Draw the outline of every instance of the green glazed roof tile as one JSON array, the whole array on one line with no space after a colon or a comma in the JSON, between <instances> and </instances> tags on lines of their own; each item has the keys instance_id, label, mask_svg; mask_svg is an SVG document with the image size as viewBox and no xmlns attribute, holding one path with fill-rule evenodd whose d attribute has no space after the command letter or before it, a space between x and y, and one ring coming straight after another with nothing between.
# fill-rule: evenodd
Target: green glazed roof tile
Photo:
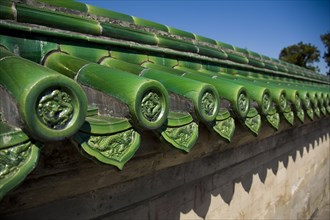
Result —
<instances>
[{"instance_id":1,"label":"green glazed roof tile","mask_svg":"<svg viewBox=\"0 0 330 220\"><path fill-rule=\"evenodd\" d=\"M86 117L85 122L80 129L80 131L84 132L84 133L97 134L101 135L117 133L131 128L132 126L126 118L118 118L106 116L97 115L93 115L95 116Z\"/></svg>"},{"instance_id":2,"label":"green glazed roof tile","mask_svg":"<svg viewBox=\"0 0 330 220\"><path fill-rule=\"evenodd\" d=\"M218 116L217 114L216 120L224 120L230 117L230 113L227 109L223 108L222 107L219 111Z\"/></svg>"},{"instance_id":3,"label":"green glazed roof tile","mask_svg":"<svg viewBox=\"0 0 330 220\"><path fill-rule=\"evenodd\" d=\"M222 50L218 50L211 48L199 45L198 46L198 50L199 48L198 52L199 54L204 55L211 57L222 59L227 59L228 57L228 55Z\"/></svg>"},{"instance_id":4,"label":"green glazed roof tile","mask_svg":"<svg viewBox=\"0 0 330 220\"><path fill-rule=\"evenodd\" d=\"M28 59L37 63L40 63L43 57L49 52L53 50L57 50L59 46L55 43L30 39L23 38L3 35L0 34L0 44L6 47L9 51L13 52L15 51L19 52L19 56ZM17 51L17 47L18 48L20 49Z\"/></svg>"},{"instance_id":5,"label":"green glazed roof tile","mask_svg":"<svg viewBox=\"0 0 330 220\"><path fill-rule=\"evenodd\" d=\"M125 21L127 22L134 23L133 17L122 13L116 12L109 10L108 10L94 6L86 4L88 10L87 13L95 15L105 17L113 19Z\"/></svg>"},{"instance_id":6,"label":"green glazed roof tile","mask_svg":"<svg viewBox=\"0 0 330 220\"><path fill-rule=\"evenodd\" d=\"M272 70L277 71L278 69L276 65L271 63L265 62L264 65L265 63L265 68Z\"/></svg>"},{"instance_id":7,"label":"green glazed roof tile","mask_svg":"<svg viewBox=\"0 0 330 220\"><path fill-rule=\"evenodd\" d=\"M250 57L248 59L250 65L257 67L264 68L265 68L265 64L261 61L256 59L254 59Z\"/></svg>"},{"instance_id":8,"label":"green glazed roof tile","mask_svg":"<svg viewBox=\"0 0 330 220\"><path fill-rule=\"evenodd\" d=\"M122 27L120 26L107 23L103 23L101 24L102 28L102 35L114 38L132 41L136 41L137 42L146 44L155 45L158 43L157 39L153 33L150 33L138 30L132 29L126 27Z\"/></svg>"},{"instance_id":9,"label":"green glazed roof tile","mask_svg":"<svg viewBox=\"0 0 330 220\"><path fill-rule=\"evenodd\" d=\"M42 9L38 9L33 7L22 4L16 4L17 16L17 21L27 23L32 23L61 29L79 32L88 34L99 35L101 34L101 28L97 22L89 19L85 19L74 15L70 15L60 12L51 11Z\"/></svg>"},{"instance_id":10,"label":"green glazed roof tile","mask_svg":"<svg viewBox=\"0 0 330 220\"><path fill-rule=\"evenodd\" d=\"M105 49L96 48L92 48L87 45L82 45L76 46L78 45L65 44L61 44L60 46L60 50L67 53L72 55L83 59L89 61L94 62L98 62L101 58L109 56L109 51Z\"/></svg>"},{"instance_id":11,"label":"green glazed roof tile","mask_svg":"<svg viewBox=\"0 0 330 220\"><path fill-rule=\"evenodd\" d=\"M213 126L213 130L219 134L220 136L224 138L230 142L234 134L235 128L235 120L231 117L226 118L228 119L221 120L217 120L215 124L215 126Z\"/></svg>"},{"instance_id":12,"label":"green glazed roof tile","mask_svg":"<svg viewBox=\"0 0 330 220\"><path fill-rule=\"evenodd\" d=\"M177 35L184 37L190 38L191 39L195 39L195 35L192 33L178 29L171 27L167 27L169 32L169 33Z\"/></svg>"},{"instance_id":13,"label":"green glazed roof tile","mask_svg":"<svg viewBox=\"0 0 330 220\"><path fill-rule=\"evenodd\" d=\"M196 70L198 70L202 68L202 64L194 62L189 61L179 60L179 65L181 65L181 66Z\"/></svg>"},{"instance_id":14,"label":"green glazed roof tile","mask_svg":"<svg viewBox=\"0 0 330 220\"><path fill-rule=\"evenodd\" d=\"M191 43L181 40L177 40L163 36L159 36L159 35L157 36L158 40L158 46L159 46L176 50L178 50L186 52L192 52L197 53L198 51L198 47Z\"/></svg>"},{"instance_id":15,"label":"green glazed roof tile","mask_svg":"<svg viewBox=\"0 0 330 220\"><path fill-rule=\"evenodd\" d=\"M11 147L25 142L29 140L29 138L21 129L15 128L12 127L5 123L1 121L0 122L0 149L5 148Z\"/></svg>"},{"instance_id":16,"label":"green glazed roof tile","mask_svg":"<svg viewBox=\"0 0 330 220\"><path fill-rule=\"evenodd\" d=\"M235 54L229 53L227 53L228 57L228 59L235 62L244 64L248 64L249 60L245 57L242 55Z\"/></svg>"},{"instance_id":17,"label":"green glazed roof tile","mask_svg":"<svg viewBox=\"0 0 330 220\"><path fill-rule=\"evenodd\" d=\"M169 126L164 129L161 130L160 133L163 138L174 147L178 149L182 150L186 152L189 152L196 142L198 138L198 125L194 122L189 114L185 113L180 113L170 112L171 118L169 122L173 124L179 126ZM186 124L189 120L190 122Z\"/></svg>"},{"instance_id":18,"label":"green glazed roof tile","mask_svg":"<svg viewBox=\"0 0 330 220\"><path fill-rule=\"evenodd\" d=\"M15 99L18 107L19 115L24 123L23 125L28 134L37 139L43 141L60 140L68 137L74 134L82 124L86 115L87 107L87 97L79 85L72 80L54 71L23 58L8 54L0 46L0 56L7 56L0 60L0 83Z\"/></svg>"},{"instance_id":19,"label":"green glazed roof tile","mask_svg":"<svg viewBox=\"0 0 330 220\"><path fill-rule=\"evenodd\" d=\"M261 55L255 52L248 50L248 54L260 59L262 58Z\"/></svg>"},{"instance_id":20,"label":"green glazed roof tile","mask_svg":"<svg viewBox=\"0 0 330 220\"><path fill-rule=\"evenodd\" d=\"M12 2L4 0L0 0L0 19L9 19L11 20L15 19L15 13L12 6L13 4Z\"/></svg>"},{"instance_id":21,"label":"green glazed roof tile","mask_svg":"<svg viewBox=\"0 0 330 220\"><path fill-rule=\"evenodd\" d=\"M39 2L45 3L49 5L60 7L67 8L83 12L87 12L87 8L86 4L75 1L69 0L55 0L57 1L51 0L36 0Z\"/></svg>"},{"instance_id":22,"label":"green glazed roof tile","mask_svg":"<svg viewBox=\"0 0 330 220\"><path fill-rule=\"evenodd\" d=\"M171 111L168 116L168 118L167 125L171 127L176 127L185 125L191 123L193 120L192 116L188 113L180 112L175 112Z\"/></svg>"},{"instance_id":23,"label":"green glazed roof tile","mask_svg":"<svg viewBox=\"0 0 330 220\"><path fill-rule=\"evenodd\" d=\"M246 55L250 54L249 53L247 49L245 49L234 46L234 50L242 53Z\"/></svg>"},{"instance_id":24,"label":"green glazed roof tile","mask_svg":"<svg viewBox=\"0 0 330 220\"><path fill-rule=\"evenodd\" d=\"M138 149L140 145L141 139L140 134L133 129L129 129L124 131L108 135L104 135L86 134L82 132L78 132L73 139L78 145L78 150L80 150L82 154L95 159L100 162L111 165L116 166L120 170L122 170L124 165L133 157L135 153Z\"/></svg>"},{"instance_id":25,"label":"green glazed roof tile","mask_svg":"<svg viewBox=\"0 0 330 220\"><path fill-rule=\"evenodd\" d=\"M247 117L244 122L247 127L255 134L258 135L259 132L261 127L261 118L259 114L258 114L256 109L255 108L251 108L248 113Z\"/></svg>"},{"instance_id":26,"label":"green glazed roof tile","mask_svg":"<svg viewBox=\"0 0 330 220\"><path fill-rule=\"evenodd\" d=\"M5 161L6 165L4 166L0 166L0 201L6 193L18 186L35 167L36 167L38 160L40 152L40 146L35 145L29 141L24 143L13 146L9 148L1 149L0 147L0 161Z\"/></svg>"},{"instance_id":27,"label":"green glazed roof tile","mask_svg":"<svg viewBox=\"0 0 330 220\"><path fill-rule=\"evenodd\" d=\"M148 55L148 61L152 62L156 64L163 65L161 66L166 66L170 67L178 65L178 63L177 59L166 57L163 55L158 56L154 55Z\"/></svg>"},{"instance_id":28,"label":"green glazed roof tile","mask_svg":"<svg viewBox=\"0 0 330 220\"><path fill-rule=\"evenodd\" d=\"M216 40L217 45L224 48L234 50L234 47L231 45L223 42L217 41Z\"/></svg>"},{"instance_id":29,"label":"green glazed roof tile","mask_svg":"<svg viewBox=\"0 0 330 220\"><path fill-rule=\"evenodd\" d=\"M86 117L98 115L99 109L98 107L92 106L88 106Z\"/></svg>"},{"instance_id":30,"label":"green glazed roof tile","mask_svg":"<svg viewBox=\"0 0 330 220\"><path fill-rule=\"evenodd\" d=\"M168 32L168 30L167 26L154 22L150 21L140 18L135 17L133 16L134 23L137 25L139 25L147 27L153 28L157 30Z\"/></svg>"},{"instance_id":31,"label":"green glazed roof tile","mask_svg":"<svg viewBox=\"0 0 330 220\"><path fill-rule=\"evenodd\" d=\"M202 36L194 34L195 35L195 39L202 42L208 43L213 45L217 45L217 42L215 40Z\"/></svg>"},{"instance_id":32,"label":"green glazed roof tile","mask_svg":"<svg viewBox=\"0 0 330 220\"><path fill-rule=\"evenodd\" d=\"M111 57L121 60L122 60L135 64L140 64L144 62L148 61L148 57L146 54L138 53L136 51L125 49L114 49L110 51Z\"/></svg>"}]
</instances>

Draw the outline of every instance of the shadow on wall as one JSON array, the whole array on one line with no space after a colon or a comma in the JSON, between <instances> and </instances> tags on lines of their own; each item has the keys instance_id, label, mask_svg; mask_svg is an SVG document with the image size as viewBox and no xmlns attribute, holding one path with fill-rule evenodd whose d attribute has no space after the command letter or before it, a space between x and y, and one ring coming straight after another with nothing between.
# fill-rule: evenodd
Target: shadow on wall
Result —
<instances>
[{"instance_id":1,"label":"shadow on wall","mask_svg":"<svg viewBox=\"0 0 330 220\"><path fill-rule=\"evenodd\" d=\"M236 185L240 183L246 194L249 194L254 181L254 176L257 175L262 184L265 184L271 171L276 177L279 171L280 163L282 163L281 167L287 169L291 159L295 164L298 157L303 158L309 154L322 143L329 141L329 129L319 130L313 130L306 135L300 136L299 130L295 129L290 129L282 133L275 139L271 137L253 144L233 149L219 155L214 155L202 159L199 163L193 162L182 167L175 168L174 173L182 173L181 169L185 170L185 184L175 189L155 197L147 201L104 215L99 219L174 219L172 220L204 218L208 215L208 219L213 217L209 215L210 210L214 208L211 203L213 197L221 196L223 202L230 206L237 189ZM254 148L265 147L270 149L230 167L215 172L196 180L189 182L190 175L196 174L195 168L200 170L208 169L213 169L212 161L225 161L235 159L235 155L250 154ZM242 212L238 214L239 218L250 218L244 214L244 201L242 201ZM253 199L257 204L264 201L257 196L254 191ZM305 210L305 214L309 218L314 210ZM214 213L216 217L224 217L219 213ZM292 190L290 185L288 190ZM300 217L306 218L305 215ZM168 178L172 177L169 174ZM270 191L269 194L274 193Z\"/></svg>"}]
</instances>

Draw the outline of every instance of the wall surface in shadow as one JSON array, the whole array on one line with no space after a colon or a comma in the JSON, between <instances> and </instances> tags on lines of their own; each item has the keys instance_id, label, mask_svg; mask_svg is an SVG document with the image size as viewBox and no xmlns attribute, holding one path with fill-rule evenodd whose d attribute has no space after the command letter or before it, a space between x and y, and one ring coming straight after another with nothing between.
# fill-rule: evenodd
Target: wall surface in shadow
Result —
<instances>
[{"instance_id":1,"label":"wall surface in shadow","mask_svg":"<svg viewBox=\"0 0 330 220\"><path fill-rule=\"evenodd\" d=\"M25 218L44 219L210 219L307 219L329 198L330 136L330 118L292 127L287 127L277 132L265 126L260 136L255 137L240 128L236 138L229 144L221 141L205 129L201 129L200 137L197 144L188 155L168 148L163 144L156 144L158 139L149 134L148 143L143 143L144 148L139 151L137 156L120 172L112 168L98 164L94 164L74 153L67 142L62 146L48 146L49 150L44 153L42 162L32 176L19 188L11 193L1 202L0 213L1 219L20 219ZM67 153L65 157L61 156L63 151Z\"/></svg>"}]
</instances>

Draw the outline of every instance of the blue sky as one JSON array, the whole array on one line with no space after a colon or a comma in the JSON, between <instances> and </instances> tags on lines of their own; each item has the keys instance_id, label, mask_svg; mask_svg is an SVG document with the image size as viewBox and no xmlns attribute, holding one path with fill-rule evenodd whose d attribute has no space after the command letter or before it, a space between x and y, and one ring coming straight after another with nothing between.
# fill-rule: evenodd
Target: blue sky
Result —
<instances>
[{"instance_id":1,"label":"blue sky","mask_svg":"<svg viewBox=\"0 0 330 220\"><path fill-rule=\"evenodd\" d=\"M148 0L143 1L113 0L108 1L104 0L78 0L81 2L146 19L194 33L247 49L275 58L277 58L282 48L299 42L310 43L318 47L322 57L325 50L324 46L320 39L320 35L330 31L330 0L258 0L254 1L242 0L212 0L206 1L170 0L166 1ZM318 64L322 74L327 71L323 57Z\"/></svg>"}]
</instances>

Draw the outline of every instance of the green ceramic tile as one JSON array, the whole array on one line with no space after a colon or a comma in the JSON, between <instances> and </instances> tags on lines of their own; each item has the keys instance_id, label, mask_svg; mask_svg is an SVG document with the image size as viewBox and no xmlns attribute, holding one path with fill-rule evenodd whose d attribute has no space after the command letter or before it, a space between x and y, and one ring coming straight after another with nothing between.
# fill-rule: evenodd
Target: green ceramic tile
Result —
<instances>
[{"instance_id":1,"label":"green ceramic tile","mask_svg":"<svg viewBox=\"0 0 330 220\"><path fill-rule=\"evenodd\" d=\"M202 55L208 56L213 58L226 59L228 58L227 54L223 51L222 50L218 50L211 48L209 48L204 46L198 45L198 53Z\"/></svg>"},{"instance_id":2,"label":"green ceramic tile","mask_svg":"<svg viewBox=\"0 0 330 220\"><path fill-rule=\"evenodd\" d=\"M87 8L86 4L75 1L67 0L55 0L57 1L51 0L36 0L39 2L45 3L49 5L60 7L71 9L87 13Z\"/></svg>"},{"instance_id":3,"label":"green ceramic tile","mask_svg":"<svg viewBox=\"0 0 330 220\"><path fill-rule=\"evenodd\" d=\"M192 33L178 29L172 27L168 27L167 26L169 33L180 36L192 39L195 39L195 35Z\"/></svg>"},{"instance_id":4,"label":"green ceramic tile","mask_svg":"<svg viewBox=\"0 0 330 220\"><path fill-rule=\"evenodd\" d=\"M57 50L58 46L56 43L49 42L31 39L25 38L24 36L18 37L8 36L4 35L0 35L0 44L4 46L12 52L20 53L19 54L19 56L30 60L37 63L40 63L43 57L48 53L53 50Z\"/></svg>"},{"instance_id":5,"label":"green ceramic tile","mask_svg":"<svg viewBox=\"0 0 330 220\"><path fill-rule=\"evenodd\" d=\"M286 121L292 126L294 125L294 115L293 110L292 112L289 106L285 111L284 113L283 111L283 115Z\"/></svg>"},{"instance_id":6,"label":"green ceramic tile","mask_svg":"<svg viewBox=\"0 0 330 220\"><path fill-rule=\"evenodd\" d=\"M250 130L251 131L256 135L258 135L259 132L261 127L261 116L258 114L256 109L255 108L251 108L249 111L249 112L246 119L245 119L244 123Z\"/></svg>"},{"instance_id":7,"label":"green ceramic tile","mask_svg":"<svg viewBox=\"0 0 330 220\"><path fill-rule=\"evenodd\" d=\"M109 56L109 51L104 49L97 48L93 48L88 45L81 44L81 46L65 44L61 44L60 47L61 51L65 52L69 54L80 58L89 61L94 62L98 62L101 58Z\"/></svg>"},{"instance_id":8,"label":"green ceramic tile","mask_svg":"<svg viewBox=\"0 0 330 220\"><path fill-rule=\"evenodd\" d=\"M288 73L288 70L285 66L281 65L276 65L276 66L279 72L280 71L286 73Z\"/></svg>"},{"instance_id":9,"label":"green ceramic tile","mask_svg":"<svg viewBox=\"0 0 330 220\"><path fill-rule=\"evenodd\" d=\"M138 75L142 74L142 73L145 69L145 68L140 66L140 65L127 62L122 60L116 59L112 57L106 57L108 58L104 58L100 63L102 65L108 66L114 68Z\"/></svg>"},{"instance_id":10,"label":"green ceramic tile","mask_svg":"<svg viewBox=\"0 0 330 220\"><path fill-rule=\"evenodd\" d=\"M129 129L123 131L112 134L103 135L93 134L87 134L82 132L78 132L73 139L78 145L78 149L82 154L97 160L102 163L115 166L120 170L122 170L124 166L134 155L137 150L140 146L141 139L140 134L133 129Z\"/></svg>"},{"instance_id":11,"label":"green ceramic tile","mask_svg":"<svg viewBox=\"0 0 330 220\"><path fill-rule=\"evenodd\" d=\"M20 57L11 56L0 61L0 83L12 96L18 104L18 111L24 126L24 130L33 138L43 141L51 141L64 139L74 134L80 127L83 123L87 112L87 99L85 94L79 85L72 80L56 72ZM0 47L0 56L6 54Z\"/></svg>"},{"instance_id":12,"label":"green ceramic tile","mask_svg":"<svg viewBox=\"0 0 330 220\"><path fill-rule=\"evenodd\" d=\"M0 171L1 175L0 182L0 201L4 197L6 193L18 186L36 166L37 164L40 152L40 146L33 144L29 141L10 147L11 148L0 149L0 161L5 161L5 166L0 166Z\"/></svg>"},{"instance_id":13,"label":"green ceramic tile","mask_svg":"<svg viewBox=\"0 0 330 220\"><path fill-rule=\"evenodd\" d=\"M280 120L280 116L278 112L277 114L275 107L274 109L274 112L272 114L268 114L266 117L267 120L269 124L277 130L279 129Z\"/></svg>"},{"instance_id":14,"label":"green ceramic tile","mask_svg":"<svg viewBox=\"0 0 330 220\"><path fill-rule=\"evenodd\" d=\"M184 77L196 80L210 84L214 86L217 90L221 98L224 98L230 101L235 111L238 115L239 116L244 118L248 112L250 105L250 100L247 95L247 91L244 86L242 86L238 84L233 81L227 80L220 77L213 78L200 74L198 71L190 69L185 67L178 66L174 68L181 71L184 73L183 77Z\"/></svg>"},{"instance_id":15,"label":"green ceramic tile","mask_svg":"<svg viewBox=\"0 0 330 220\"><path fill-rule=\"evenodd\" d=\"M208 43L213 45L217 45L217 42L215 40L202 36L194 34L195 35L195 39L202 42Z\"/></svg>"},{"instance_id":16,"label":"green ceramic tile","mask_svg":"<svg viewBox=\"0 0 330 220\"><path fill-rule=\"evenodd\" d=\"M101 29L97 21L90 20L86 19L76 16L63 13L34 8L26 5L20 4L16 4L17 16L17 21L22 22L35 24L42 25L49 27L84 33L88 34L99 35L101 34Z\"/></svg>"},{"instance_id":17,"label":"green ceramic tile","mask_svg":"<svg viewBox=\"0 0 330 220\"><path fill-rule=\"evenodd\" d=\"M158 40L158 46L159 46L176 50L187 52L192 52L197 53L198 51L198 49L194 44L190 43L180 40L171 39L163 36L157 36Z\"/></svg>"},{"instance_id":18,"label":"green ceramic tile","mask_svg":"<svg viewBox=\"0 0 330 220\"><path fill-rule=\"evenodd\" d=\"M131 29L122 27L119 26L106 23L101 23L103 29L102 31L102 35L119 39L132 41L146 44L155 45L157 44L157 40L154 34L146 32Z\"/></svg>"},{"instance_id":19,"label":"green ceramic tile","mask_svg":"<svg viewBox=\"0 0 330 220\"><path fill-rule=\"evenodd\" d=\"M29 140L29 138L21 129L12 127L7 124L4 122L0 121L0 149L11 147L25 142Z\"/></svg>"},{"instance_id":20,"label":"green ceramic tile","mask_svg":"<svg viewBox=\"0 0 330 220\"><path fill-rule=\"evenodd\" d=\"M188 113L180 112L175 112L171 111L168 116L167 126L174 127L176 127L188 124L192 122L193 120L192 116Z\"/></svg>"},{"instance_id":21,"label":"green ceramic tile","mask_svg":"<svg viewBox=\"0 0 330 220\"><path fill-rule=\"evenodd\" d=\"M58 51L59 52L54 52L49 55L48 55L44 61L44 66L64 75L72 79L76 78L78 71L84 66L91 63L91 62L72 56L66 54L62 52Z\"/></svg>"},{"instance_id":22,"label":"green ceramic tile","mask_svg":"<svg viewBox=\"0 0 330 220\"><path fill-rule=\"evenodd\" d=\"M87 114L86 117L98 115L99 111L99 108L98 107L89 105L87 110Z\"/></svg>"},{"instance_id":23,"label":"green ceramic tile","mask_svg":"<svg viewBox=\"0 0 330 220\"><path fill-rule=\"evenodd\" d=\"M181 66L195 70L198 70L202 68L202 64L201 63L185 60L179 60L179 65Z\"/></svg>"},{"instance_id":24,"label":"green ceramic tile","mask_svg":"<svg viewBox=\"0 0 330 220\"><path fill-rule=\"evenodd\" d=\"M278 69L275 64L270 63L268 62L264 62L266 70L267 69L268 69L272 70L277 71Z\"/></svg>"},{"instance_id":25,"label":"green ceramic tile","mask_svg":"<svg viewBox=\"0 0 330 220\"><path fill-rule=\"evenodd\" d=\"M95 116L86 117L85 122L80 129L81 132L97 135L95 134L103 135L110 134L114 134L131 128L132 126L126 118L118 118L106 116L98 115L93 115Z\"/></svg>"},{"instance_id":26,"label":"green ceramic tile","mask_svg":"<svg viewBox=\"0 0 330 220\"><path fill-rule=\"evenodd\" d=\"M249 61L246 57L236 54L227 53L228 57L229 60L240 63L244 64L248 64Z\"/></svg>"},{"instance_id":27,"label":"green ceramic tile","mask_svg":"<svg viewBox=\"0 0 330 220\"><path fill-rule=\"evenodd\" d=\"M206 70L208 70L214 72L220 72L221 71L221 67L211 64L203 64L203 68Z\"/></svg>"},{"instance_id":28,"label":"green ceramic tile","mask_svg":"<svg viewBox=\"0 0 330 220\"><path fill-rule=\"evenodd\" d=\"M235 121L232 117L228 117L228 118L221 120L217 120L215 124L215 126L213 126L213 130L217 132L220 136L224 138L230 142L234 134L235 128Z\"/></svg>"},{"instance_id":29,"label":"green ceramic tile","mask_svg":"<svg viewBox=\"0 0 330 220\"><path fill-rule=\"evenodd\" d=\"M178 65L178 62L176 58L172 58L166 57L163 55L158 55L160 56L154 55L148 55L148 59L149 61L159 65L167 66L168 67L172 67Z\"/></svg>"},{"instance_id":30,"label":"green ceramic tile","mask_svg":"<svg viewBox=\"0 0 330 220\"><path fill-rule=\"evenodd\" d=\"M86 5L88 9L88 13L91 14L95 15L109 18L123 21L130 22L130 23L134 23L133 17L122 13L115 12L110 10L108 10L94 6L87 4Z\"/></svg>"},{"instance_id":31,"label":"green ceramic tile","mask_svg":"<svg viewBox=\"0 0 330 220\"><path fill-rule=\"evenodd\" d=\"M262 58L261 55L255 52L248 50L248 53L249 55L254 57L257 58L261 59Z\"/></svg>"},{"instance_id":32,"label":"green ceramic tile","mask_svg":"<svg viewBox=\"0 0 330 220\"><path fill-rule=\"evenodd\" d=\"M163 138L165 140L169 143L174 147L178 149L182 150L188 153L195 144L198 138L198 126L193 120L193 119L190 114L181 112L170 112L168 118L168 122L166 126L167 127L162 128L159 132Z\"/></svg>"},{"instance_id":33,"label":"green ceramic tile","mask_svg":"<svg viewBox=\"0 0 330 220\"><path fill-rule=\"evenodd\" d=\"M247 49L245 49L234 46L234 50L238 52L245 54L243 55L248 55L249 53Z\"/></svg>"},{"instance_id":34,"label":"green ceramic tile","mask_svg":"<svg viewBox=\"0 0 330 220\"><path fill-rule=\"evenodd\" d=\"M12 5L13 3L9 1L1 0L0 1L0 19L7 19L14 20L15 18L15 16Z\"/></svg>"},{"instance_id":35,"label":"green ceramic tile","mask_svg":"<svg viewBox=\"0 0 330 220\"><path fill-rule=\"evenodd\" d=\"M234 47L231 45L223 42L217 41L216 40L217 45L224 48L234 50Z\"/></svg>"},{"instance_id":36,"label":"green ceramic tile","mask_svg":"<svg viewBox=\"0 0 330 220\"><path fill-rule=\"evenodd\" d=\"M248 59L249 64L256 67L263 68L265 67L265 65L262 61L255 59L254 59L250 57Z\"/></svg>"},{"instance_id":37,"label":"green ceramic tile","mask_svg":"<svg viewBox=\"0 0 330 220\"><path fill-rule=\"evenodd\" d=\"M168 127L163 131L161 133L162 137L173 146L177 148L186 152L189 152L196 142L198 138L198 125L194 122L192 122L186 125L175 127Z\"/></svg>"},{"instance_id":38,"label":"green ceramic tile","mask_svg":"<svg viewBox=\"0 0 330 220\"><path fill-rule=\"evenodd\" d=\"M227 119L231 116L229 111L227 109L223 108L222 107L219 111L218 116L217 114L216 120L220 120L219 121Z\"/></svg>"},{"instance_id":39,"label":"green ceramic tile","mask_svg":"<svg viewBox=\"0 0 330 220\"><path fill-rule=\"evenodd\" d=\"M157 129L164 123L168 115L169 107L168 92L159 82L134 75L124 71L96 64L88 64L79 70L79 74L77 78L77 81L84 85L88 86L104 93L115 97L125 103L128 107L135 126L144 129Z\"/></svg>"},{"instance_id":40,"label":"green ceramic tile","mask_svg":"<svg viewBox=\"0 0 330 220\"><path fill-rule=\"evenodd\" d=\"M192 101L194 108L194 112L198 119L205 122L210 122L214 120L217 114L219 106L219 96L217 92L214 87L208 84L202 83L198 81L187 79L179 76L173 75L167 72L154 69L147 69L140 66L111 58L106 58L100 63L103 65L118 69L127 71L131 73L135 74L151 79L156 80L164 85L167 90L176 94L178 94Z\"/></svg>"},{"instance_id":41,"label":"green ceramic tile","mask_svg":"<svg viewBox=\"0 0 330 220\"><path fill-rule=\"evenodd\" d=\"M164 31L164 32L168 32L168 30L166 26L155 22L150 21L140 18L139 18L132 16L135 24L137 25L153 28L157 30Z\"/></svg>"},{"instance_id":42,"label":"green ceramic tile","mask_svg":"<svg viewBox=\"0 0 330 220\"><path fill-rule=\"evenodd\" d=\"M115 58L119 60L123 60L128 62L136 64L140 64L144 62L148 61L148 57L146 54L142 54L136 51L124 49L114 49L110 51L111 57Z\"/></svg>"},{"instance_id":43,"label":"green ceramic tile","mask_svg":"<svg viewBox=\"0 0 330 220\"><path fill-rule=\"evenodd\" d=\"M148 68L150 68L166 72L179 76L180 76L185 72L183 72L179 70L174 69L170 67L157 64L155 64L150 62L146 62L141 65L142 66Z\"/></svg>"}]
</instances>

